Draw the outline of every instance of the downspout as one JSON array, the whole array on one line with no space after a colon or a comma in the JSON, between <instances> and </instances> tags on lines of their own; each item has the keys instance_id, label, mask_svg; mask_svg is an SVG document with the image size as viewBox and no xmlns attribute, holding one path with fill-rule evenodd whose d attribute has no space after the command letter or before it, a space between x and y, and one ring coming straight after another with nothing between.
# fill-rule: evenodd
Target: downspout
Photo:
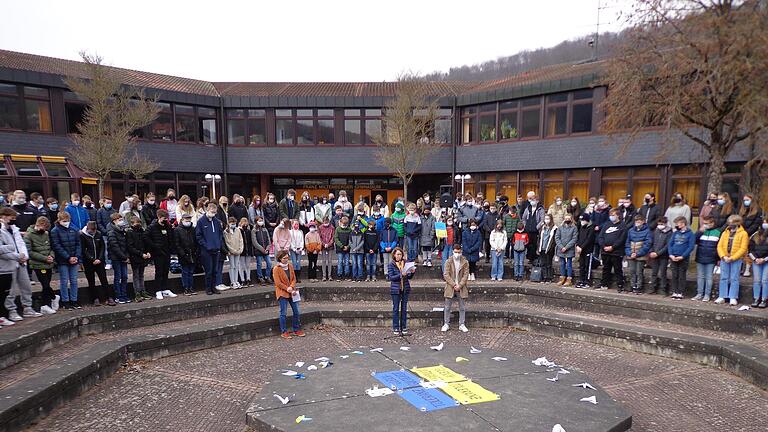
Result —
<instances>
[{"instance_id":1,"label":"downspout","mask_svg":"<svg viewBox=\"0 0 768 432\"><path fill-rule=\"evenodd\" d=\"M222 126L219 130L219 134L221 146L222 162L222 186L221 184L222 191L221 195L229 195L228 184L228 172L227 143L225 143L225 136L224 131L226 126L225 121L223 97L219 96L219 116L221 120L221 124Z\"/></svg>"},{"instance_id":2,"label":"downspout","mask_svg":"<svg viewBox=\"0 0 768 432\"><path fill-rule=\"evenodd\" d=\"M453 96L452 115L452 126L453 130L451 143L452 147L452 158L451 171L450 182L453 187L455 182L457 155L457 146L459 141L460 127L459 128L461 116L457 114L457 96ZM455 191L452 191L452 194L455 198Z\"/></svg>"}]
</instances>

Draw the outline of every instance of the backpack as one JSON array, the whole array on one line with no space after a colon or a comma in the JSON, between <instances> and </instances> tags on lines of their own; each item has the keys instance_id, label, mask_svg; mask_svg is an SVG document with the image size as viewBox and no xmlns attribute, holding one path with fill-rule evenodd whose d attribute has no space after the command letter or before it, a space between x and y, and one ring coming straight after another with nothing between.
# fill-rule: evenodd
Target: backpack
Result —
<instances>
[{"instance_id":1,"label":"backpack","mask_svg":"<svg viewBox=\"0 0 768 432\"><path fill-rule=\"evenodd\" d=\"M514 251L518 252L522 252L526 250L526 245L524 241L525 240L519 239L515 241L513 247Z\"/></svg>"},{"instance_id":2,"label":"backpack","mask_svg":"<svg viewBox=\"0 0 768 432\"><path fill-rule=\"evenodd\" d=\"M529 280L531 281L529 282L540 282L542 281L543 271L540 261L538 259L533 263L532 267Z\"/></svg>"},{"instance_id":3,"label":"backpack","mask_svg":"<svg viewBox=\"0 0 768 432\"><path fill-rule=\"evenodd\" d=\"M182 271L180 263L177 257L172 257L170 261L169 269L171 274L180 274Z\"/></svg>"}]
</instances>

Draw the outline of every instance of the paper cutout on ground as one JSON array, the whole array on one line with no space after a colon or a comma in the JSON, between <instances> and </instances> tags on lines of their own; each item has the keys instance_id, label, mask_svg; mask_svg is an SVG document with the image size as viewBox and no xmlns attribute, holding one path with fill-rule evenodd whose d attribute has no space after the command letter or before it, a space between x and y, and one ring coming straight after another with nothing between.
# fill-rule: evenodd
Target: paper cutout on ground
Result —
<instances>
[{"instance_id":1,"label":"paper cutout on ground","mask_svg":"<svg viewBox=\"0 0 768 432\"><path fill-rule=\"evenodd\" d=\"M442 381L433 381L435 382L420 381L420 386L424 388L440 388L445 387L446 383Z\"/></svg>"},{"instance_id":2,"label":"paper cutout on ground","mask_svg":"<svg viewBox=\"0 0 768 432\"><path fill-rule=\"evenodd\" d=\"M399 390L419 386L420 378L409 371L403 370L397 370L395 371L381 372L373 374L374 378L390 389Z\"/></svg>"},{"instance_id":3,"label":"paper cutout on ground","mask_svg":"<svg viewBox=\"0 0 768 432\"><path fill-rule=\"evenodd\" d=\"M559 368L561 369L558 372L558 374L570 374L570 371L567 370L563 368Z\"/></svg>"},{"instance_id":4,"label":"paper cutout on ground","mask_svg":"<svg viewBox=\"0 0 768 432\"><path fill-rule=\"evenodd\" d=\"M383 350L383 348L374 348L369 351L371 352L382 352Z\"/></svg>"},{"instance_id":5,"label":"paper cutout on ground","mask_svg":"<svg viewBox=\"0 0 768 432\"><path fill-rule=\"evenodd\" d=\"M429 347L433 350L437 351L441 351L443 349L444 345L444 343L442 342L438 345Z\"/></svg>"},{"instance_id":6,"label":"paper cutout on ground","mask_svg":"<svg viewBox=\"0 0 768 432\"><path fill-rule=\"evenodd\" d=\"M285 397L283 397L277 394L272 395L279 400L283 404L281 405L285 405L291 400L295 397L295 394Z\"/></svg>"},{"instance_id":7,"label":"paper cutout on ground","mask_svg":"<svg viewBox=\"0 0 768 432\"><path fill-rule=\"evenodd\" d=\"M497 361L507 361L508 359L504 357L492 357L492 360Z\"/></svg>"},{"instance_id":8,"label":"paper cutout on ground","mask_svg":"<svg viewBox=\"0 0 768 432\"><path fill-rule=\"evenodd\" d=\"M352 354L361 355L365 354L361 351L353 351Z\"/></svg>"},{"instance_id":9,"label":"paper cutout on ground","mask_svg":"<svg viewBox=\"0 0 768 432\"><path fill-rule=\"evenodd\" d=\"M552 432L566 432L566 430L559 424L555 424L552 430Z\"/></svg>"},{"instance_id":10,"label":"paper cutout on ground","mask_svg":"<svg viewBox=\"0 0 768 432\"><path fill-rule=\"evenodd\" d=\"M406 346L402 346L401 345L400 350L405 351L409 351L410 349L411 348Z\"/></svg>"},{"instance_id":11,"label":"paper cutout on ground","mask_svg":"<svg viewBox=\"0 0 768 432\"><path fill-rule=\"evenodd\" d=\"M432 310L432 312L442 312L444 311L444 307L433 307Z\"/></svg>"},{"instance_id":12,"label":"paper cutout on ground","mask_svg":"<svg viewBox=\"0 0 768 432\"><path fill-rule=\"evenodd\" d=\"M541 357L532 361L533 364L537 366L554 367L559 367L555 363L550 361L545 358L547 357Z\"/></svg>"},{"instance_id":13,"label":"paper cutout on ground","mask_svg":"<svg viewBox=\"0 0 768 432\"><path fill-rule=\"evenodd\" d=\"M559 380L558 376L556 376L552 378L545 378L549 381L553 382L557 382Z\"/></svg>"},{"instance_id":14,"label":"paper cutout on ground","mask_svg":"<svg viewBox=\"0 0 768 432\"><path fill-rule=\"evenodd\" d=\"M374 385L373 388L369 389L366 390L366 394L370 396L371 397L378 397L385 396L395 393L390 389L386 387L382 387L380 388L376 385Z\"/></svg>"},{"instance_id":15,"label":"paper cutout on ground","mask_svg":"<svg viewBox=\"0 0 768 432\"><path fill-rule=\"evenodd\" d=\"M588 383L584 382L585 383L575 384L571 386L577 387L581 387L585 389L589 389L596 390L593 386Z\"/></svg>"},{"instance_id":16,"label":"paper cutout on ground","mask_svg":"<svg viewBox=\"0 0 768 432\"><path fill-rule=\"evenodd\" d=\"M297 375L297 372L292 370L284 370L282 373L282 375L287 376L293 376Z\"/></svg>"},{"instance_id":17,"label":"paper cutout on ground","mask_svg":"<svg viewBox=\"0 0 768 432\"><path fill-rule=\"evenodd\" d=\"M597 404L596 396L593 395L593 396L582 398L581 397L580 401L585 402L589 402L593 404Z\"/></svg>"},{"instance_id":18,"label":"paper cutout on ground","mask_svg":"<svg viewBox=\"0 0 768 432\"><path fill-rule=\"evenodd\" d=\"M455 361L458 363L459 362L469 362L470 360L464 357L456 357Z\"/></svg>"},{"instance_id":19,"label":"paper cutout on ground","mask_svg":"<svg viewBox=\"0 0 768 432\"><path fill-rule=\"evenodd\" d=\"M423 412L429 412L446 408L454 407L458 404L456 401L438 389L428 389L420 387L414 387L398 393L402 398L418 409Z\"/></svg>"},{"instance_id":20,"label":"paper cutout on ground","mask_svg":"<svg viewBox=\"0 0 768 432\"><path fill-rule=\"evenodd\" d=\"M327 361L331 360L327 357L319 357L314 360L316 362Z\"/></svg>"},{"instance_id":21,"label":"paper cutout on ground","mask_svg":"<svg viewBox=\"0 0 768 432\"><path fill-rule=\"evenodd\" d=\"M465 381L467 378L460 374L459 374L444 366L436 366L410 369L412 372L427 381L442 381L448 383L461 381Z\"/></svg>"},{"instance_id":22,"label":"paper cutout on ground","mask_svg":"<svg viewBox=\"0 0 768 432\"><path fill-rule=\"evenodd\" d=\"M301 368L306 363L304 362L299 361L295 363L295 366Z\"/></svg>"},{"instance_id":23,"label":"paper cutout on ground","mask_svg":"<svg viewBox=\"0 0 768 432\"><path fill-rule=\"evenodd\" d=\"M332 363L334 362L327 361L323 361L319 363L321 369L322 368L326 368L334 364Z\"/></svg>"},{"instance_id":24,"label":"paper cutout on ground","mask_svg":"<svg viewBox=\"0 0 768 432\"><path fill-rule=\"evenodd\" d=\"M737 309L740 311L747 311L751 309L749 305L744 305L740 307Z\"/></svg>"},{"instance_id":25,"label":"paper cutout on ground","mask_svg":"<svg viewBox=\"0 0 768 432\"><path fill-rule=\"evenodd\" d=\"M476 348L472 346L470 348L470 353L473 354L477 354L482 352L481 350Z\"/></svg>"},{"instance_id":26,"label":"paper cutout on ground","mask_svg":"<svg viewBox=\"0 0 768 432\"><path fill-rule=\"evenodd\" d=\"M301 373L297 373L297 374L293 376L296 379L305 379L305 375Z\"/></svg>"},{"instance_id":27,"label":"paper cutout on ground","mask_svg":"<svg viewBox=\"0 0 768 432\"><path fill-rule=\"evenodd\" d=\"M500 400L500 396L471 381L463 381L459 382L449 383L440 389L448 394L461 404L464 405Z\"/></svg>"},{"instance_id":28,"label":"paper cutout on ground","mask_svg":"<svg viewBox=\"0 0 768 432\"><path fill-rule=\"evenodd\" d=\"M345 359L349 358L349 355L340 355L340 358Z\"/></svg>"},{"instance_id":29,"label":"paper cutout on ground","mask_svg":"<svg viewBox=\"0 0 768 432\"><path fill-rule=\"evenodd\" d=\"M304 415L300 415L295 419L295 423L299 424L299 423L303 422L310 421L313 419L309 417L307 417Z\"/></svg>"},{"instance_id":30,"label":"paper cutout on ground","mask_svg":"<svg viewBox=\"0 0 768 432\"><path fill-rule=\"evenodd\" d=\"M307 367L307 370L310 371L316 370L318 369L316 365L311 365Z\"/></svg>"}]
</instances>

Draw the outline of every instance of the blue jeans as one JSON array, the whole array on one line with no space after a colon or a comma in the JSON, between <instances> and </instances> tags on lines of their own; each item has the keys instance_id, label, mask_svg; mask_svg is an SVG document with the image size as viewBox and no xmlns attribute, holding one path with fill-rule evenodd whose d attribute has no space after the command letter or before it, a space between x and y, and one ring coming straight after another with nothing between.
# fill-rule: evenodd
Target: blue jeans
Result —
<instances>
[{"instance_id":1,"label":"blue jeans","mask_svg":"<svg viewBox=\"0 0 768 432\"><path fill-rule=\"evenodd\" d=\"M379 254L375 253L368 253L366 255L367 275L371 277L375 277L376 273L377 255Z\"/></svg>"},{"instance_id":2,"label":"blue jeans","mask_svg":"<svg viewBox=\"0 0 768 432\"><path fill-rule=\"evenodd\" d=\"M272 266L270 258L267 254L263 256L256 256L256 273L258 278L271 278L271 274ZM262 271L262 262L265 262L266 267L264 271Z\"/></svg>"},{"instance_id":3,"label":"blue jeans","mask_svg":"<svg viewBox=\"0 0 768 432\"><path fill-rule=\"evenodd\" d=\"M301 266L301 252L289 251L290 259L296 273L300 272Z\"/></svg>"},{"instance_id":4,"label":"blue jeans","mask_svg":"<svg viewBox=\"0 0 768 432\"><path fill-rule=\"evenodd\" d=\"M445 270L445 263L449 257L451 257L453 253L453 246L451 245L446 244L443 248L442 253L442 264L441 269Z\"/></svg>"},{"instance_id":5,"label":"blue jeans","mask_svg":"<svg viewBox=\"0 0 768 432\"><path fill-rule=\"evenodd\" d=\"M117 261L113 261L113 268L114 274L113 283L115 292L115 296L118 300L127 301L128 299L127 291L128 275L128 263Z\"/></svg>"},{"instance_id":6,"label":"blue jeans","mask_svg":"<svg viewBox=\"0 0 768 432\"><path fill-rule=\"evenodd\" d=\"M211 252L207 250L203 249L200 252L201 263L205 272L205 288L206 292L214 292L215 287L217 284L217 271L219 268L219 250Z\"/></svg>"},{"instance_id":7,"label":"blue jeans","mask_svg":"<svg viewBox=\"0 0 768 432\"><path fill-rule=\"evenodd\" d=\"M392 314L393 331L407 330L407 306L409 291L404 291L397 294L392 294L393 308L393 316Z\"/></svg>"},{"instance_id":8,"label":"blue jeans","mask_svg":"<svg viewBox=\"0 0 768 432\"><path fill-rule=\"evenodd\" d=\"M337 252L337 278L341 278L346 276L350 276L350 256L349 252Z\"/></svg>"},{"instance_id":9,"label":"blue jeans","mask_svg":"<svg viewBox=\"0 0 768 432\"><path fill-rule=\"evenodd\" d=\"M514 255L514 273L515 277L524 277L524 266L526 255L526 250L522 251L513 251Z\"/></svg>"},{"instance_id":10,"label":"blue jeans","mask_svg":"<svg viewBox=\"0 0 768 432\"><path fill-rule=\"evenodd\" d=\"M697 263L697 294L706 298L710 298L713 284L713 274L715 263L705 264Z\"/></svg>"},{"instance_id":11,"label":"blue jeans","mask_svg":"<svg viewBox=\"0 0 768 432\"><path fill-rule=\"evenodd\" d=\"M727 263L723 261L720 262L721 271L719 287L719 297L738 300L739 294L739 282L740 272L743 261L744 260L741 259Z\"/></svg>"},{"instance_id":12,"label":"blue jeans","mask_svg":"<svg viewBox=\"0 0 768 432\"><path fill-rule=\"evenodd\" d=\"M193 289L194 284L194 280L193 276L195 268L195 264L181 264L181 275L182 287L187 290Z\"/></svg>"},{"instance_id":13,"label":"blue jeans","mask_svg":"<svg viewBox=\"0 0 768 432\"><path fill-rule=\"evenodd\" d=\"M71 301L76 302L78 298L78 285L77 280L79 264L59 264L58 269L60 276L60 296L62 301L67 302Z\"/></svg>"},{"instance_id":14,"label":"blue jeans","mask_svg":"<svg viewBox=\"0 0 768 432\"><path fill-rule=\"evenodd\" d=\"M418 248L419 240L420 239L416 238L406 237L407 251L407 261L415 261L418 256L419 252Z\"/></svg>"},{"instance_id":15,"label":"blue jeans","mask_svg":"<svg viewBox=\"0 0 768 432\"><path fill-rule=\"evenodd\" d=\"M225 256L224 256L219 252L217 255L216 266L215 281L216 285L223 285L223 272L224 260ZM234 281L230 281L231 284Z\"/></svg>"},{"instance_id":16,"label":"blue jeans","mask_svg":"<svg viewBox=\"0 0 768 432\"><path fill-rule=\"evenodd\" d=\"M491 275L492 278L495 278L500 280L503 279L504 269L504 253L503 251L499 253L494 249L491 253L492 262Z\"/></svg>"},{"instance_id":17,"label":"blue jeans","mask_svg":"<svg viewBox=\"0 0 768 432\"><path fill-rule=\"evenodd\" d=\"M560 272L561 276L566 277L573 277L573 268L572 264L573 258L571 257L560 257Z\"/></svg>"},{"instance_id":18,"label":"blue jeans","mask_svg":"<svg viewBox=\"0 0 768 432\"><path fill-rule=\"evenodd\" d=\"M362 278L363 274L363 253L351 253L352 269L352 278Z\"/></svg>"},{"instance_id":19,"label":"blue jeans","mask_svg":"<svg viewBox=\"0 0 768 432\"><path fill-rule=\"evenodd\" d=\"M103 238L104 244L104 250L109 252L108 243L108 237L105 233L102 238ZM104 261L105 265L111 265L112 263L111 259L109 257L109 253L107 252L104 255Z\"/></svg>"},{"instance_id":20,"label":"blue jeans","mask_svg":"<svg viewBox=\"0 0 768 432\"><path fill-rule=\"evenodd\" d=\"M768 300L768 263L759 264L753 263L752 269L753 275L753 300L757 301L759 299Z\"/></svg>"},{"instance_id":21,"label":"blue jeans","mask_svg":"<svg viewBox=\"0 0 768 432\"><path fill-rule=\"evenodd\" d=\"M294 332L300 330L300 316L298 303L286 298L281 297L279 300L280 313L279 318L279 324L281 333L287 332L286 321L286 311L289 304L292 310L292 329Z\"/></svg>"}]
</instances>

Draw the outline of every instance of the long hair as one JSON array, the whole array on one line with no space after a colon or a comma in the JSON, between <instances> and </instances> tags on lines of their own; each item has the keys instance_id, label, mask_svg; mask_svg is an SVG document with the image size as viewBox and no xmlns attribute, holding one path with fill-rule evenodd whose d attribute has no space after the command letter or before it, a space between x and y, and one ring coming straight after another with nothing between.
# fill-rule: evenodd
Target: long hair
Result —
<instances>
[{"instance_id":1,"label":"long hair","mask_svg":"<svg viewBox=\"0 0 768 432\"><path fill-rule=\"evenodd\" d=\"M766 240L767 237L768 239L768 230L762 228L762 225L754 235L756 239L756 243L760 244L764 244ZM763 218L763 222L768 222L768 218Z\"/></svg>"},{"instance_id":2,"label":"long hair","mask_svg":"<svg viewBox=\"0 0 768 432\"><path fill-rule=\"evenodd\" d=\"M720 211L721 216L722 215L729 215L733 213L733 203L731 199L730 194L726 192L720 192L722 193L718 194L718 198L722 196L725 202L722 207Z\"/></svg>"},{"instance_id":3,"label":"long hair","mask_svg":"<svg viewBox=\"0 0 768 432\"><path fill-rule=\"evenodd\" d=\"M760 206L759 205L754 198L753 194L744 194L743 198L750 198L751 202L749 207L741 205L739 210L739 214L742 218L747 217L751 218L756 216L760 210Z\"/></svg>"},{"instance_id":4,"label":"long hair","mask_svg":"<svg viewBox=\"0 0 768 432\"><path fill-rule=\"evenodd\" d=\"M188 214L194 213L195 209L189 196L185 194L186 195L182 195L178 201L179 205L179 209L184 213L190 213ZM181 204L185 202L189 202L189 206L183 206L185 205Z\"/></svg>"},{"instance_id":5,"label":"long hair","mask_svg":"<svg viewBox=\"0 0 768 432\"><path fill-rule=\"evenodd\" d=\"M391 255L394 262L395 258L395 253L398 251L400 251L402 255L402 260L405 260L405 254L402 248L400 247L396 247L392 250Z\"/></svg>"},{"instance_id":6,"label":"long hair","mask_svg":"<svg viewBox=\"0 0 768 432\"><path fill-rule=\"evenodd\" d=\"M252 200L251 203L251 207L255 208L256 209L261 209L262 205L261 198L259 195L254 195ZM256 202L258 199L259 203L257 206Z\"/></svg>"}]
</instances>

